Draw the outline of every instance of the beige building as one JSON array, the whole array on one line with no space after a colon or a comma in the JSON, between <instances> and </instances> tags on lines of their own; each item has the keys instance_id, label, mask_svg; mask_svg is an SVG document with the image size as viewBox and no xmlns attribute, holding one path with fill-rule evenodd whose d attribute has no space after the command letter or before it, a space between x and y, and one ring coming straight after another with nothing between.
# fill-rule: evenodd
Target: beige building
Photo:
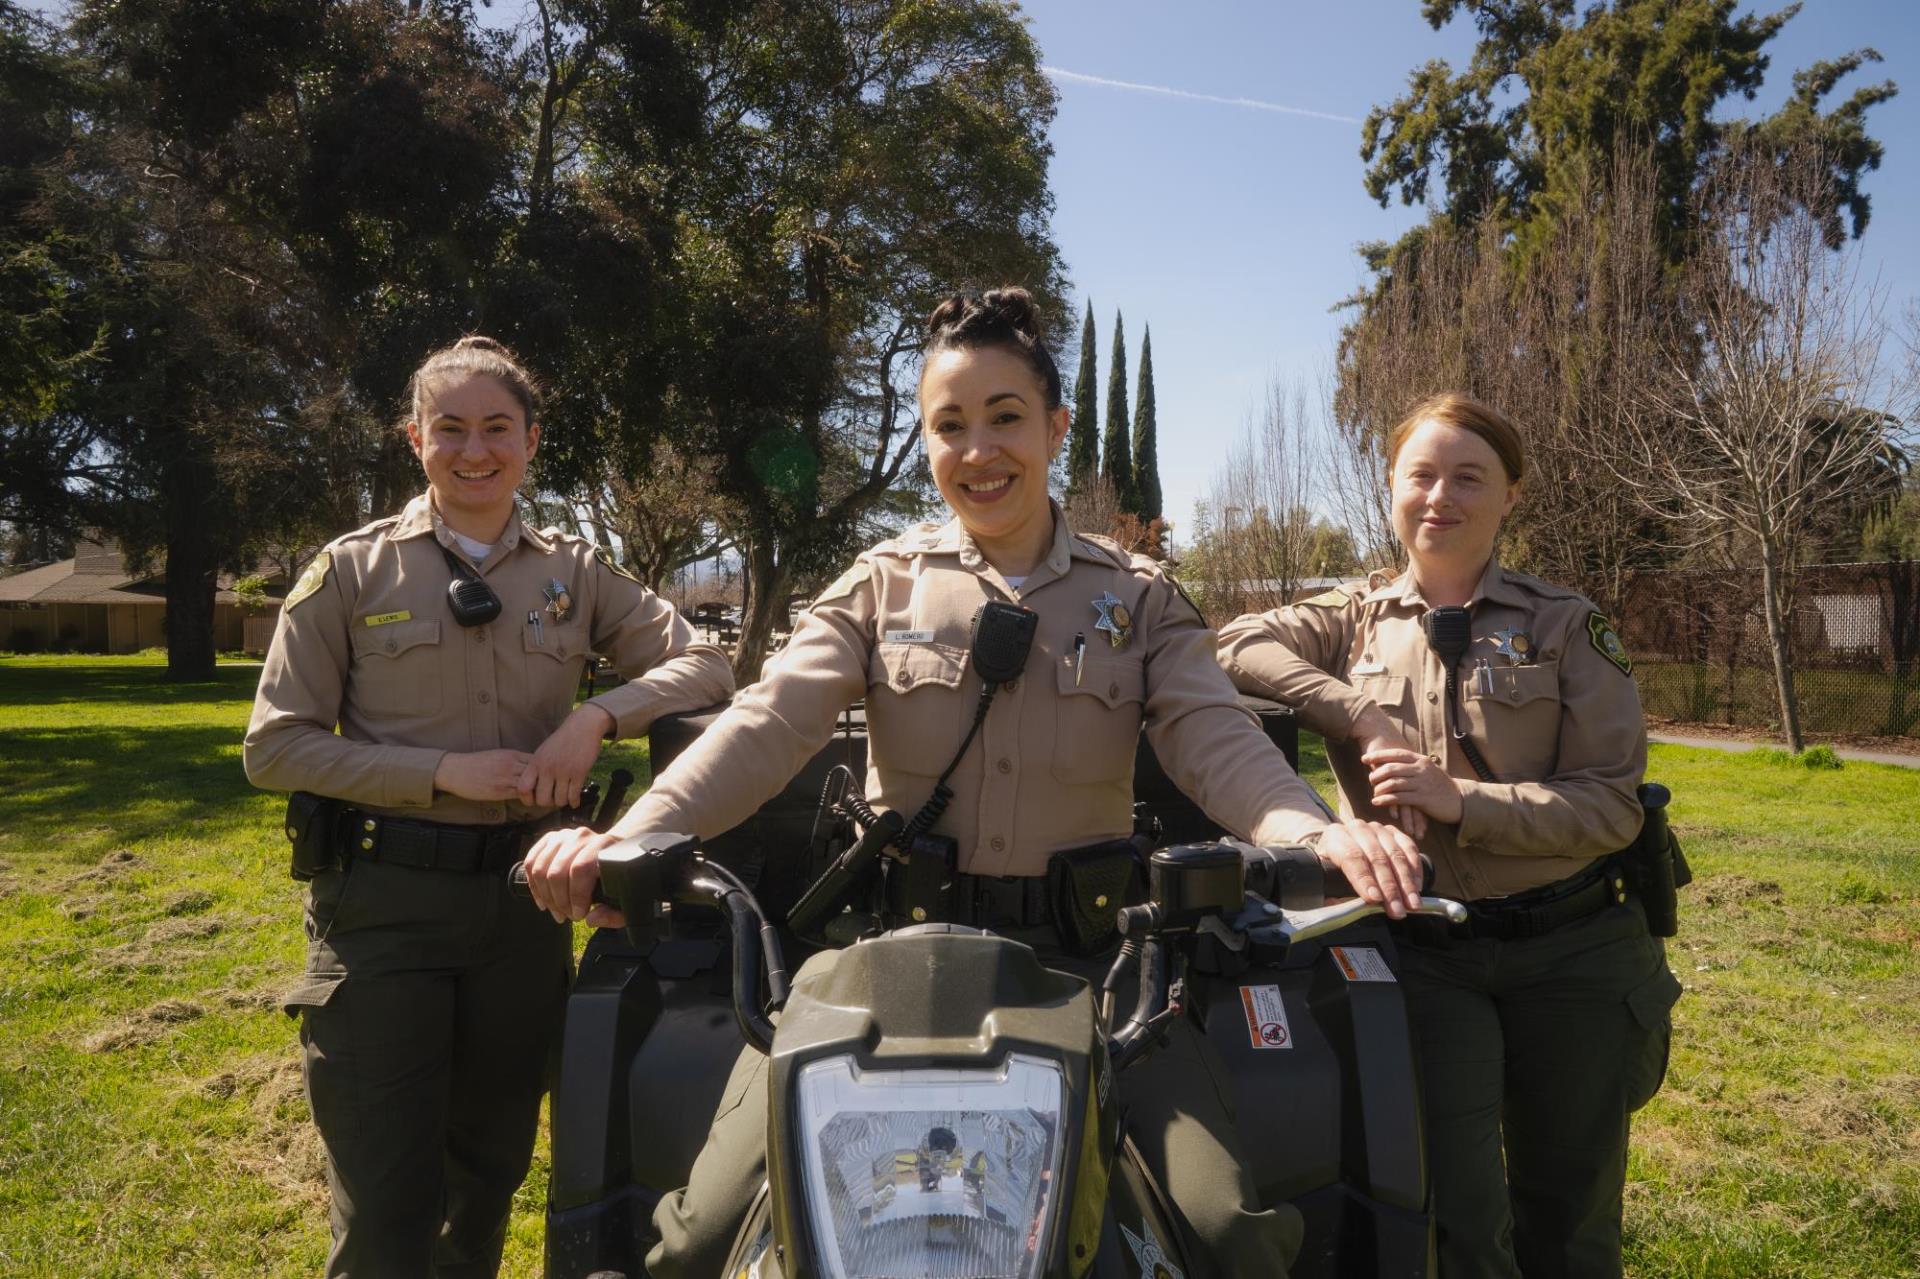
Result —
<instances>
[{"instance_id":1,"label":"beige building","mask_svg":"<svg viewBox=\"0 0 1920 1279\"><path fill-rule=\"evenodd\" d=\"M104 539L78 541L74 558L0 578L0 651L69 651L127 653L165 645L165 566L142 576L130 571L116 542ZM218 578L213 625L216 649L265 652L286 586L277 572L270 572L266 607L249 611L234 594L231 574Z\"/></svg>"}]
</instances>

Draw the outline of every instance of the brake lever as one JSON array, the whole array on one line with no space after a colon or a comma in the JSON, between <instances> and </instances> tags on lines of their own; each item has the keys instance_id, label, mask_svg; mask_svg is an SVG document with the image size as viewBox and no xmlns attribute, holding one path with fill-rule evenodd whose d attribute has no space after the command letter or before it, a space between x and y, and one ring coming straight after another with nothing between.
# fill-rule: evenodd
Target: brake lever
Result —
<instances>
[{"instance_id":1,"label":"brake lever","mask_svg":"<svg viewBox=\"0 0 1920 1279\"><path fill-rule=\"evenodd\" d=\"M1278 910L1278 918L1248 930L1255 941L1292 946L1330 934L1366 918L1385 913L1385 905L1356 898L1315 909L1298 911ZM1452 924L1464 924L1468 917L1466 907L1455 900L1431 896L1421 896L1418 907L1407 912L1408 916L1422 915L1442 918Z\"/></svg>"}]
</instances>

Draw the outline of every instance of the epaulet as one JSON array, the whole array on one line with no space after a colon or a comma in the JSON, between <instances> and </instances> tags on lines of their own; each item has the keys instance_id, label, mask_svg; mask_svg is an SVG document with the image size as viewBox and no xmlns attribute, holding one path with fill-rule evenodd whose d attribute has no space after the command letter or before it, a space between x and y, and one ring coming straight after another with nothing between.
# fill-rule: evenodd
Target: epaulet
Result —
<instances>
[{"instance_id":1,"label":"epaulet","mask_svg":"<svg viewBox=\"0 0 1920 1279\"><path fill-rule=\"evenodd\" d=\"M1592 608L1591 600L1580 591L1527 574L1511 570L1504 570L1509 582L1530 593L1546 599L1579 601Z\"/></svg>"},{"instance_id":2,"label":"epaulet","mask_svg":"<svg viewBox=\"0 0 1920 1279\"><path fill-rule=\"evenodd\" d=\"M1104 558L1117 567L1128 569L1134 569L1136 559L1144 561L1149 565L1155 565L1149 557L1132 555L1112 539L1103 535L1087 533L1075 533L1074 537L1084 548Z\"/></svg>"},{"instance_id":3,"label":"epaulet","mask_svg":"<svg viewBox=\"0 0 1920 1279\"><path fill-rule=\"evenodd\" d=\"M370 522L359 528L337 536L323 548L329 551L359 541L373 540L382 536L398 523L402 513L395 513Z\"/></svg>"},{"instance_id":4,"label":"epaulet","mask_svg":"<svg viewBox=\"0 0 1920 1279\"><path fill-rule=\"evenodd\" d=\"M1363 598L1373 587L1371 577L1343 583L1339 586L1325 590L1313 596L1295 602L1294 607L1343 608L1356 599Z\"/></svg>"},{"instance_id":5,"label":"epaulet","mask_svg":"<svg viewBox=\"0 0 1920 1279\"><path fill-rule=\"evenodd\" d=\"M872 555L907 556L920 553L937 546L944 526L938 523L923 522L873 546L866 553Z\"/></svg>"}]
</instances>

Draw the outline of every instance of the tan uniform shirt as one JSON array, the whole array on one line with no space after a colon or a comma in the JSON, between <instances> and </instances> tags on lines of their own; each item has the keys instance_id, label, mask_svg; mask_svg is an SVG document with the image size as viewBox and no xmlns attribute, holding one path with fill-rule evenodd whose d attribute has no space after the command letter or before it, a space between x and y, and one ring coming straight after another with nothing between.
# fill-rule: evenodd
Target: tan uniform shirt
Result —
<instances>
[{"instance_id":1,"label":"tan uniform shirt","mask_svg":"<svg viewBox=\"0 0 1920 1279\"><path fill-rule=\"evenodd\" d=\"M827 741L840 710L864 697L869 728L868 798L876 808L914 814L965 739L981 690L968 658L971 620L987 599L1015 601L1040 615L1024 676L1000 689L979 736L949 781L955 797L933 830L958 840L961 870L990 875L1042 874L1050 852L1131 834L1133 763L1141 721L1171 777L1221 825L1259 842L1288 843L1326 825L1314 796L1243 708L1215 662L1213 633L1158 566L1104 541L1072 535L1057 510L1051 551L1016 590L989 564L958 523L926 526L867 551L804 615L766 675L657 779L620 828L678 830L709 838L743 821ZM1113 645L1094 602L1111 594L1125 641ZM1075 637L1085 640L1084 663L1076 665Z\"/></svg>"},{"instance_id":2,"label":"tan uniform shirt","mask_svg":"<svg viewBox=\"0 0 1920 1279\"><path fill-rule=\"evenodd\" d=\"M1642 814L1635 793L1646 764L1646 730L1630 665L1605 618L1580 594L1500 567L1490 563L1471 601L1473 641L1459 668L1459 721L1498 780L1483 783L1446 727L1446 675L1420 624L1428 607L1406 574L1373 591L1360 583L1287 608L1239 618L1220 631L1220 661L1239 688L1294 705L1306 726L1322 734L1349 814L1378 821L1389 816L1367 802L1371 789L1353 734L1355 723L1370 705L1382 709L1414 750L1425 752L1463 785L1463 816L1457 826L1431 822L1421 848L1436 861L1436 891L1468 900L1520 892L1573 874L1586 862L1624 847L1638 832Z\"/></svg>"},{"instance_id":3,"label":"tan uniform shirt","mask_svg":"<svg viewBox=\"0 0 1920 1279\"><path fill-rule=\"evenodd\" d=\"M585 662L592 652L608 657L628 682L591 699L613 717L617 737L641 735L658 715L723 703L734 689L728 661L665 602L578 537L533 531L515 517L479 569L504 606L497 619L466 629L453 619L446 594L453 575L440 547L461 552L423 494L402 511L333 541L288 597L263 671L243 753L248 777L266 789L313 791L383 813L479 824L526 819L548 811L509 801L479 802L434 792L432 777L444 753L507 749L532 752L571 712ZM546 589L556 582L571 596L564 617L550 609Z\"/></svg>"}]
</instances>

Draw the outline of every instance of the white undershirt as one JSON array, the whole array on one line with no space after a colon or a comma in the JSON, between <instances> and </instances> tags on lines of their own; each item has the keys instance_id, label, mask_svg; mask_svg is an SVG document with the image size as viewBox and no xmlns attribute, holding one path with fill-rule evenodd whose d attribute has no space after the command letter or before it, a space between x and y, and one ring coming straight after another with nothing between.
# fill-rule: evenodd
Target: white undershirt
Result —
<instances>
[{"instance_id":1,"label":"white undershirt","mask_svg":"<svg viewBox=\"0 0 1920 1279\"><path fill-rule=\"evenodd\" d=\"M1022 588L1029 575L1022 575L1020 576L1006 576L1005 579L1009 586L1015 590Z\"/></svg>"},{"instance_id":2,"label":"white undershirt","mask_svg":"<svg viewBox=\"0 0 1920 1279\"><path fill-rule=\"evenodd\" d=\"M449 531L460 549L476 567L485 561L493 548L493 544L476 540L449 529Z\"/></svg>"}]
</instances>

